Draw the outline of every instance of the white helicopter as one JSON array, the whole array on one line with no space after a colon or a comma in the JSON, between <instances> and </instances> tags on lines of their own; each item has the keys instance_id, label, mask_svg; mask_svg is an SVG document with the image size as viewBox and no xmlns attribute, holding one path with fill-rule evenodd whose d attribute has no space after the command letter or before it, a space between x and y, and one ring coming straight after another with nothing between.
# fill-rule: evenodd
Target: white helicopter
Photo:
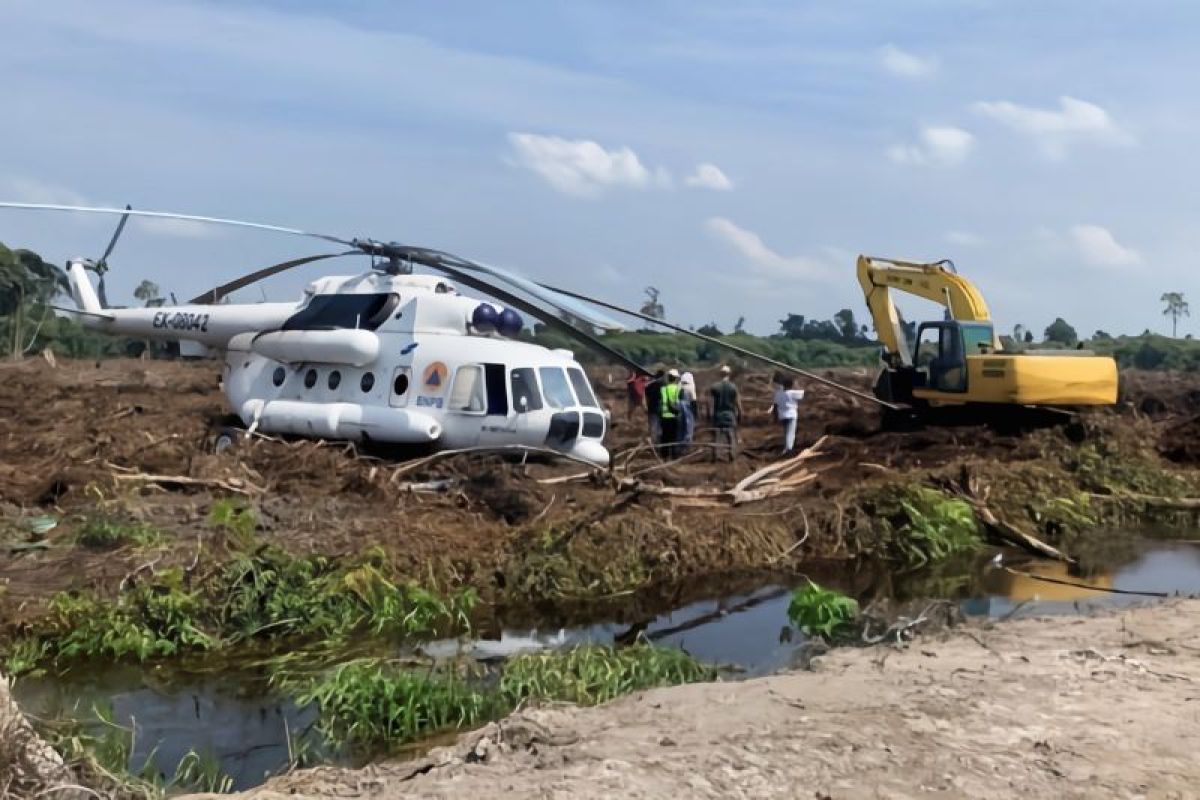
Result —
<instances>
[{"instance_id":1,"label":"white helicopter","mask_svg":"<svg viewBox=\"0 0 1200 800\"><path fill-rule=\"evenodd\" d=\"M518 446L552 450L602 467L608 464L609 454L603 443L608 421L582 367L570 352L516 340L524 325L520 309L638 372L648 371L563 318L568 316L609 331L622 326L561 295L511 273L434 250L368 240L342 238L244 221L128 209L0 202L0 207L124 215L104 256L97 262L77 257L68 263L67 273L76 309L61 309L78 315L85 327L112 334L196 343L224 355L222 387L230 408L248 431L446 449ZM107 258L130 215L178 219L283 232L344 244L351 250L296 259L269 267L213 289L185 305L153 308L106 308L87 272L103 274ZM309 284L298 302L218 303L230 293L271 275L321 259L364 254L372 258L371 269L360 275L322 277ZM430 268L508 305L502 308L460 294L457 285L438 275L413 274L414 264ZM217 447L233 441L226 432Z\"/></svg>"}]
</instances>

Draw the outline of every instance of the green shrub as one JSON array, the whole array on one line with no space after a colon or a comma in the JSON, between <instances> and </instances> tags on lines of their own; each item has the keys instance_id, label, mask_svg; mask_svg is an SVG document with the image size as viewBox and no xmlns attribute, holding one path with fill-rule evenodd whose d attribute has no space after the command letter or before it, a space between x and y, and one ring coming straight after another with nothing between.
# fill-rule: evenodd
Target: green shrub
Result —
<instances>
[{"instance_id":1,"label":"green shrub","mask_svg":"<svg viewBox=\"0 0 1200 800\"><path fill-rule=\"evenodd\" d=\"M979 525L971 505L962 499L954 498L932 488L917 486L900 491L898 503L903 521L890 540L898 558L908 567L915 568L939 561L948 557L977 549L982 543Z\"/></svg>"},{"instance_id":2,"label":"green shrub","mask_svg":"<svg viewBox=\"0 0 1200 800\"><path fill-rule=\"evenodd\" d=\"M828 640L852 623L858 612L858 605L855 600L839 592L823 588L809 579L807 585L794 591L788 609L788 617L801 631L810 636L820 636Z\"/></svg>"}]
</instances>

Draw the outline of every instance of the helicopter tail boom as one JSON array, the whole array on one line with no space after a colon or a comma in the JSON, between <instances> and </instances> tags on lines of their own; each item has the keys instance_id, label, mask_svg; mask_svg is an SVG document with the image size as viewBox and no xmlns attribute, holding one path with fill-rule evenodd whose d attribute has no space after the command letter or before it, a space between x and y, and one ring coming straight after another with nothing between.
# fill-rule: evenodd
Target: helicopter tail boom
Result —
<instances>
[{"instance_id":1,"label":"helicopter tail boom","mask_svg":"<svg viewBox=\"0 0 1200 800\"><path fill-rule=\"evenodd\" d=\"M94 315L103 313L103 307L87 275L84 263L80 260L75 260L70 263L68 270L68 277L73 300L81 311Z\"/></svg>"}]
</instances>

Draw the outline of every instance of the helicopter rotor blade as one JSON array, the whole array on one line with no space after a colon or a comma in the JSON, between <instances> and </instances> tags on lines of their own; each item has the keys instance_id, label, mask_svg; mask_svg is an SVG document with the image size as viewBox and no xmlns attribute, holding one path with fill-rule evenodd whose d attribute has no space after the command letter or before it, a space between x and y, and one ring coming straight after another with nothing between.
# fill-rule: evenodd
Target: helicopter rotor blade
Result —
<instances>
[{"instance_id":1,"label":"helicopter rotor blade","mask_svg":"<svg viewBox=\"0 0 1200 800\"><path fill-rule=\"evenodd\" d=\"M320 233L285 227L247 221L167 212L145 211L119 208L9 202L0 202L0 208L8 208L26 210L40 210L114 214L165 219L175 219L271 231L320 239L353 247L360 247L360 241L348 240Z\"/></svg>"},{"instance_id":2,"label":"helicopter rotor blade","mask_svg":"<svg viewBox=\"0 0 1200 800\"><path fill-rule=\"evenodd\" d=\"M578 300L595 304L601 307L637 318L701 340L793 373L822 384L839 391L893 410L901 409L897 405L810 372L713 337L698 333L646 314L563 289L541 284L544 289Z\"/></svg>"},{"instance_id":3,"label":"helicopter rotor blade","mask_svg":"<svg viewBox=\"0 0 1200 800\"><path fill-rule=\"evenodd\" d=\"M286 261L258 270L216 287L192 299L190 304L216 304L229 294L259 281L290 269L321 260L361 254L360 250L352 250L347 252L323 254L299 258Z\"/></svg>"}]
</instances>

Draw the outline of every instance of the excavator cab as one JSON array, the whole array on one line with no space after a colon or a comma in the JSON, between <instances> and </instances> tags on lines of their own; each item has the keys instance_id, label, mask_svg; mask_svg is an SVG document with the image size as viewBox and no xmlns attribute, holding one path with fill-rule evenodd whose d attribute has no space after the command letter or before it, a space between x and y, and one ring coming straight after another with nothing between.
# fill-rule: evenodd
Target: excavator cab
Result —
<instances>
[{"instance_id":1,"label":"excavator cab","mask_svg":"<svg viewBox=\"0 0 1200 800\"><path fill-rule=\"evenodd\" d=\"M967 355L985 355L994 352L994 331L991 323L948 321L924 323L919 328L912 361L916 372L913 383L915 388L926 388L941 392L954 393L966 393L968 385Z\"/></svg>"}]
</instances>

